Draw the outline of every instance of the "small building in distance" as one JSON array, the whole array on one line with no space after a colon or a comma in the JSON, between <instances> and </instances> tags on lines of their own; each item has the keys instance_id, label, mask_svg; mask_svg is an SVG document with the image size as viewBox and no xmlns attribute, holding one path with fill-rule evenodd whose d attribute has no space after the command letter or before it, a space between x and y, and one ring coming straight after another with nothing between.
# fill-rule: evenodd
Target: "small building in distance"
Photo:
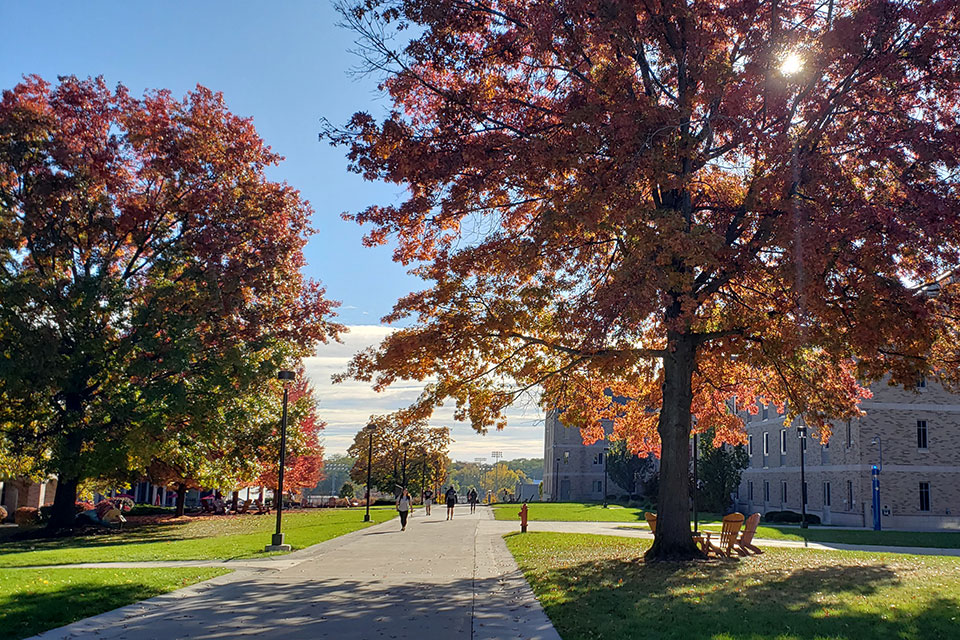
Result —
<instances>
[{"instance_id":1,"label":"small building in distance","mask_svg":"<svg viewBox=\"0 0 960 640\"><path fill-rule=\"evenodd\" d=\"M879 477L882 528L887 529L914 530L960 529L960 395L953 394L931 381L920 379L915 390L889 386L885 381L871 386L873 397L861 403L865 417L833 424L833 437L822 446L815 433L808 433L805 444L806 512L819 516L824 524L869 528L873 523L871 470L879 464L882 446L882 467ZM770 405L754 416L744 414L748 440L749 467L744 471L735 502L740 512L801 511L800 452L801 442L796 428L783 429L783 417Z\"/></svg>"},{"instance_id":2,"label":"small building in distance","mask_svg":"<svg viewBox=\"0 0 960 640\"><path fill-rule=\"evenodd\" d=\"M552 409L547 412L545 421L543 501L600 501L604 500L605 449L608 445L607 440L600 440L592 445L584 445L579 429L566 427L560 420L560 411ZM607 478L607 495L620 495L627 492ZM611 421L603 421L604 431L608 436L614 427Z\"/></svg>"}]
</instances>

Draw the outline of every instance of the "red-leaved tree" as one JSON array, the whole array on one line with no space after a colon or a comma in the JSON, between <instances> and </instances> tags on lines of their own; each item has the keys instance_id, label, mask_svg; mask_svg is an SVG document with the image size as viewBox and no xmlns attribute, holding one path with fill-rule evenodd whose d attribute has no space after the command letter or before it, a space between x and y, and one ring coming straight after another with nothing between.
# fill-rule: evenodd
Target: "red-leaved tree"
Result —
<instances>
[{"instance_id":1,"label":"red-leaved tree","mask_svg":"<svg viewBox=\"0 0 960 640\"><path fill-rule=\"evenodd\" d=\"M866 383L888 376L892 383L912 385L918 374L934 372L949 383L957 382L958 284L946 275L960 263L957 159L960 155L960 41L956 0L699 0L566 0L373 0L340 7L394 106L382 119L358 112L344 129L327 129L331 142L348 147L351 170L408 188L402 203L367 208L352 218L371 227L367 243L396 242L395 259L415 266L428 288L401 299L388 319L413 322L354 360L349 374L384 387L399 379L433 380L418 405L425 412L450 397L478 430L505 425L503 410L524 390L541 388L543 405L562 408L564 423L580 427L587 442L602 437L599 420L610 417L632 452L654 451L662 457L658 528L648 559L697 557L689 526L689 442L693 415L698 432L713 428L723 442L743 441L743 422L729 411L729 400L754 412L760 399L786 408L788 422L801 416L828 438L830 418L856 416ZM610 393L629 400L623 406L611 403Z\"/></svg>"},{"instance_id":2,"label":"red-leaved tree","mask_svg":"<svg viewBox=\"0 0 960 640\"><path fill-rule=\"evenodd\" d=\"M61 78L56 87L34 76L4 92L0 105L0 400L0 445L32 457L40 471L59 474L51 527L70 526L78 484L84 479L113 476L133 466L144 468L171 437L170 429L182 432L186 448L222 421L226 412L243 408L234 401L341 330L330 321L333 306L316 283L306 281L301 273L311 210L292 187L266 179L265 170L281 159L260 140L251 121L229 113L221 95L199 86L179 101L166 91L152 91L136 99L122 86L110 90L101 79ZM167 463L180 464L178 454Z\"/></svg>"}]
</instances>

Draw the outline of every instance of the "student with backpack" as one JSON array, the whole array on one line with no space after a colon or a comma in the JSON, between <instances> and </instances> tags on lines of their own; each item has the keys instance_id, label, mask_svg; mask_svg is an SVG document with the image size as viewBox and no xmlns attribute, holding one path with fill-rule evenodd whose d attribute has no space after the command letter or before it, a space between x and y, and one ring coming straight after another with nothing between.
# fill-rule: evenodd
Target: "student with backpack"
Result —
<instances>
[{"instance_id":1,"label":"student with backpack","mask_svg":"<svg viewBox=\"0 0 960 640\"><path fill-rule=\"evenodd\" d=\"M451 520L454 515L454 508L457 502L457 495L455 490L453 486L450 486L446 492L445 497L447 508L447 520Z\"/></svg>"}]
</instances>

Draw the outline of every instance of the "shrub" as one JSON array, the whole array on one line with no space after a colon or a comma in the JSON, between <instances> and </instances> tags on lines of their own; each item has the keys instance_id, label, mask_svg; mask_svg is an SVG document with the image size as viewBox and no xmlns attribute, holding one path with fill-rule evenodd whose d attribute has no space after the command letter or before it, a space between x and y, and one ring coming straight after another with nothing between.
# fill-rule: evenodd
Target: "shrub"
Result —
<instances>
[{"instance_id":1,"label":"shrub","mask_svg":"<svg viewBox=\"0 0 960 640\"><path fill-rule=\"evenodd\" d=\"M18 526L30 526L40 524L40 514L38 509L33 507L18 507L15 512L15 521Z\"/></svg>"},{"instance_id":2,"label":"shrub","mask_svg":"<svg viewBox=\"0 0 960 640\"><path fill-rule=\"evenodd\" d=\"M4 521L8 517L8 513L6 509L2 506L0 506L0 522Z\"/></svg>"},{"instance_id":3,"label":"shrub","mask_svg":"<svg viewBox=\"0 0 960 640\"><path fill-rule=\"evenodd\" d=\"M170 514L175 513L175 507L166 507L140 504L142 505L135 505L130 511L129 515L134 516L144 516Z\"/></svg>"},{"instance_id":4,"label":"shrub","mask_svg":"<svg viewBox=\"0 0 960 640\"><path fill-rule=\"evenodd\" d=\"M763 515L762 520L767 523L788 523L799 524L802 520L801 514L791 511L770 511ZM820 524L820 518L812 514L806 514L806 522L809 524Z\"/></svg>"},{"instance_id":5,"label":"shrub","mask_svg":"<svg viewBox=\"0 0 960 640\"><path fill-rule=\"evenodd\" d=\"M75 504L75 510L77 514L94 509L94 503L87 501L77 501Z\"/></svg>"}]
</instances>

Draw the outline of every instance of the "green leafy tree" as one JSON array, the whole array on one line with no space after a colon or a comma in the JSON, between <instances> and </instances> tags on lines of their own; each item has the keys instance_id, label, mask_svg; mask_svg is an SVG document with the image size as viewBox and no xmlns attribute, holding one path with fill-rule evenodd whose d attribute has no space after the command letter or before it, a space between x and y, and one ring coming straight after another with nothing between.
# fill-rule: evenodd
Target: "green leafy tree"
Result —
<instances>
[{"instance_id":1,"label":"green leafy tree","mask_svg":"<svg viewBox=\"0 0 960 640\"><path fill-rule=\"evenodd\" d=\"M353 498L355 495L355 488L353 484L349 482L345 482L341 487L339 494L340 498Z\"/></svg>"},{"instance_id":2,"label":"green leafy tree","mask_svg":"<svg viewBox=\"0 0 960 640\"><path fill-rule=\"evenodd\" d=\"M739 485L743 471L749 464L749 458L744 445L728 445L716 439L714 430L710 429L699 437L698 449L699 453L698 468L699 489L698 500L698 507L705 511L723 513L729 508L732 494Z\"/></svg>"},{"instance_id":3,"label":"green leafy tree","mask_svg":"<svg viewBox=\"0 0 960 640\"><path fill-rule=\"evenodd\" d=\"M281 159L263 144L250 121L229 113L220 95L200 87L178 102L166 91L151 92L136 100L122 85L111 91L101 79L62 78L56 87L32 76L4 94L0 106L0 395L11 407L0 412L1 445L35 460L41 471L59 474L50 527L70 526L78 487L86 479L115 475L148 463L177 433L184 444L207 437L221 418L216 413L252 381L265 382L341 328L329 322L332 306L315 283L306 282L300 273L311 211L292 187L267 180L265 170Z\"/></svg>"},{"instance_id":4,"label":"green leafy tree","mask_svg":"<svg viewBox=\"0 0 960 640\"><path fill-rule=\"evenodd\" d=\"M607 472L611 481L631 495L643 493L645 486L652 476L656 474L656 462L646 455L640 456L630 452L624 440L612 440L607 456Z\"/></svg>"}]
</instances>

